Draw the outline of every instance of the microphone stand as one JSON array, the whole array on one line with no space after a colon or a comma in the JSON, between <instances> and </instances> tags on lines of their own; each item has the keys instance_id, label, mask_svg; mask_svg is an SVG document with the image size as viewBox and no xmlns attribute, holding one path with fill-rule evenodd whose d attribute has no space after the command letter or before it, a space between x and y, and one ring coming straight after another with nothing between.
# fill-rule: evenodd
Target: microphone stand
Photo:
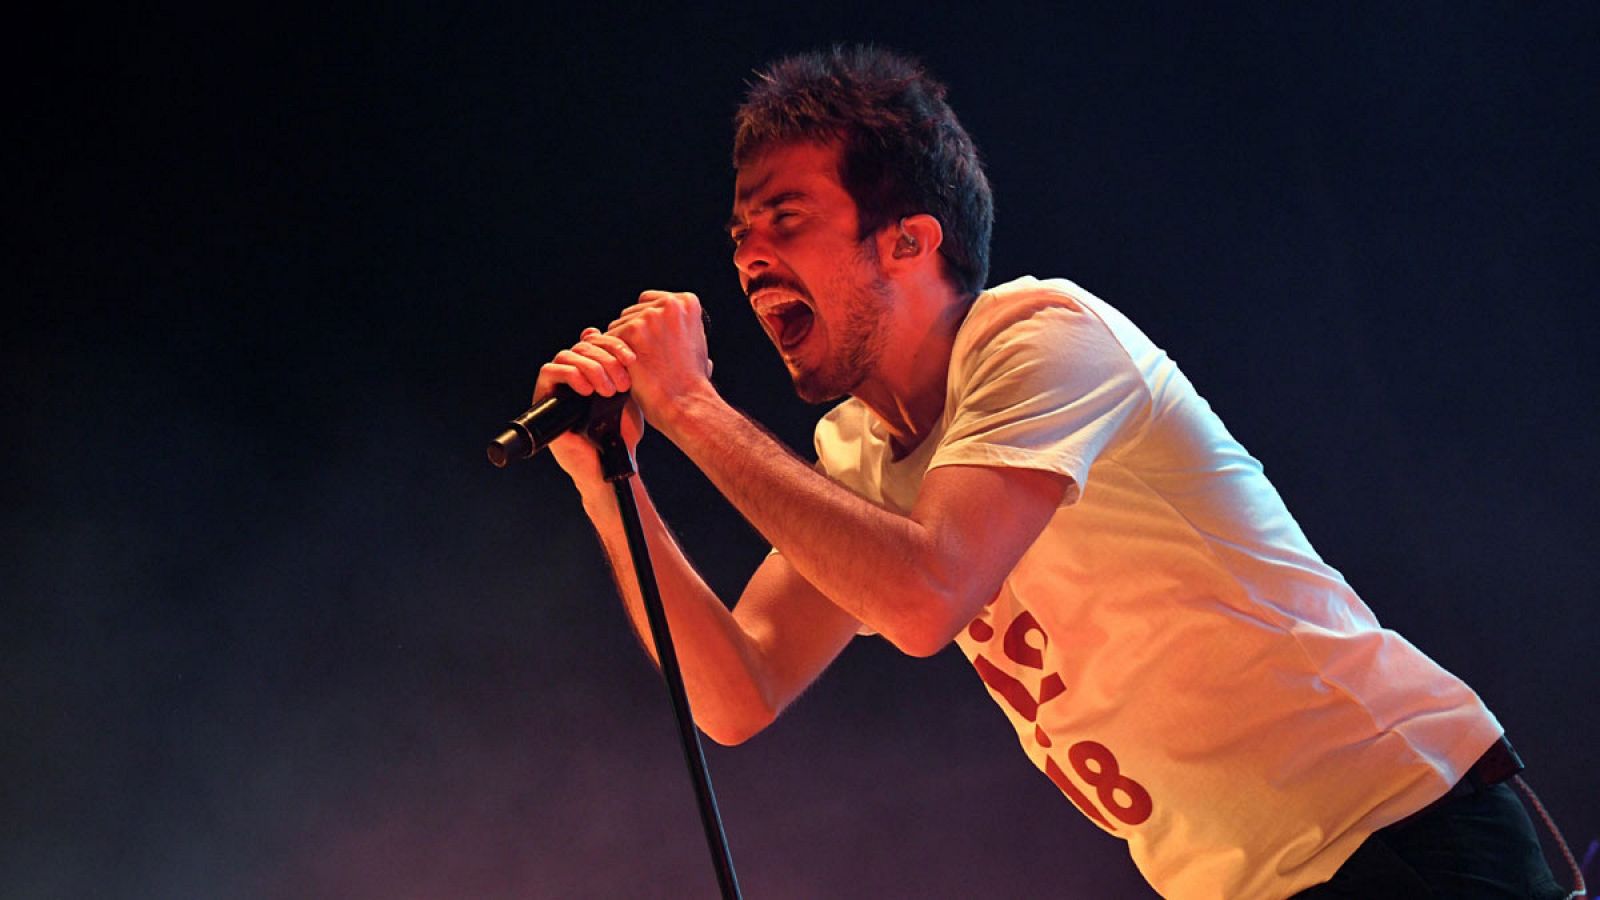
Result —
<instances>
[{"instance_id":1,"label":"microphone stand","mask_svg":"<svg viewBox=\"0 0 1600 900\"><path fill-rule=\"evenodd\" d=\"M645 534L629 481L636 473L621 432L621 418L627 395L619 395L603 400L597 399L591 410L585 434L598 446L604 478L613 485L624 526L632 562L661 669L675 713L683 751L694 785L703 827L724 900L737 900L741 897L696 726L693 721L684 684L651 564Z\"/></svg>"}]
</instances>

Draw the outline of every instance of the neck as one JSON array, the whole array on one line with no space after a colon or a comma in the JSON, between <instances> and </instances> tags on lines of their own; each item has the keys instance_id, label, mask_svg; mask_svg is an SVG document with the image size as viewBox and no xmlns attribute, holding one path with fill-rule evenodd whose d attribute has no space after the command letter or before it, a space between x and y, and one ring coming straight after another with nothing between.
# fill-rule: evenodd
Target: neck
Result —
<instances>
[{"instance_id":1,"label":"neck","mask_svg":"<svg viewBox=\"0 0 1600 900\"><path fill-rule=\"evenodd\" d=\"M927 437L943 413L949 365L956 334L971 304L964 298L957 295L942 282L918 293L903 292L895 305L895 312L884 350L872 374L852 393L880 419L889 435L895 458L900 458L914 450Z\"/></svg>"}]
</instances>

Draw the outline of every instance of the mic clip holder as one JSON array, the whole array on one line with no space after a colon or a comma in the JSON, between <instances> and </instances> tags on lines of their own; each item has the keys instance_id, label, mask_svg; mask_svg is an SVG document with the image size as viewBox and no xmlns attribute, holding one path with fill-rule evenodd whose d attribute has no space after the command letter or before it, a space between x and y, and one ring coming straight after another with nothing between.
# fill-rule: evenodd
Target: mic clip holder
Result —
<instances>
[{"instance_id":1,"label":"mic clip holder","mask_svg":"<svg viewBox=\"0 0 1600 900\"><path fill-rule=\"evenodd\" d=\"M615 485L619 492L626 489L626 485L621 483L637 473L622 434L621 418L628 399L627 393L620 393L609 397L596 397L589 409L588 420L583 429L584 433L598 449L603 475L606 481ZM630 504L633 498L630 491L628 498Z\"/></svg>"}]
</instances>

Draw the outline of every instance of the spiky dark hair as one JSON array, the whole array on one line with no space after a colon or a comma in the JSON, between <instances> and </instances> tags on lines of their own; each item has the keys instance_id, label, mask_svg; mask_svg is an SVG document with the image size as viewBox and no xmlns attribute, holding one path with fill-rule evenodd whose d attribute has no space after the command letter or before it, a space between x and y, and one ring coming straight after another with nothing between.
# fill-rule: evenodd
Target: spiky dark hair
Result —
<instances>
[{"instance_id":1,"label":"spiky dark hair","mask_svg":"<svg viewBox=\"0 0 1600 900\"><path fill-rule=\"evenodd\" d=\"M775 146L799 142L840 142L840 182L857 205L862 239L907 215L926 213L938 219L945 234L941 248L947 281L969 298L983 289L987 275L993 216L992 194L976 148L945 99L946 88L913 59L875 46L835 46L829 50L786 57L759 71L735 117L734 166L741 167Z\"/></svg>"}]
</instances>

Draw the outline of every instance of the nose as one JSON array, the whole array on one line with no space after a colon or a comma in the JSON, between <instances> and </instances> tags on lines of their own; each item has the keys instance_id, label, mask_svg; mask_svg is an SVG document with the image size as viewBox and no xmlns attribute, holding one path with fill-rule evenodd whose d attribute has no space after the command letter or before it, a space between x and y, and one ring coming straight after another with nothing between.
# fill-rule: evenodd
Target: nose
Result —
<instances>
[{"instance_id":1,"label":"nose","mask_svg":"<svg viewBox=\"0 0 1600 900\"><path fill-rule=\"evenodd\" d=\"M771 246L755 229L751 229L742 238L734 248L733 261L742 279L748 280L766 269L772 264Z\"/></svg>"}]
</instances>

